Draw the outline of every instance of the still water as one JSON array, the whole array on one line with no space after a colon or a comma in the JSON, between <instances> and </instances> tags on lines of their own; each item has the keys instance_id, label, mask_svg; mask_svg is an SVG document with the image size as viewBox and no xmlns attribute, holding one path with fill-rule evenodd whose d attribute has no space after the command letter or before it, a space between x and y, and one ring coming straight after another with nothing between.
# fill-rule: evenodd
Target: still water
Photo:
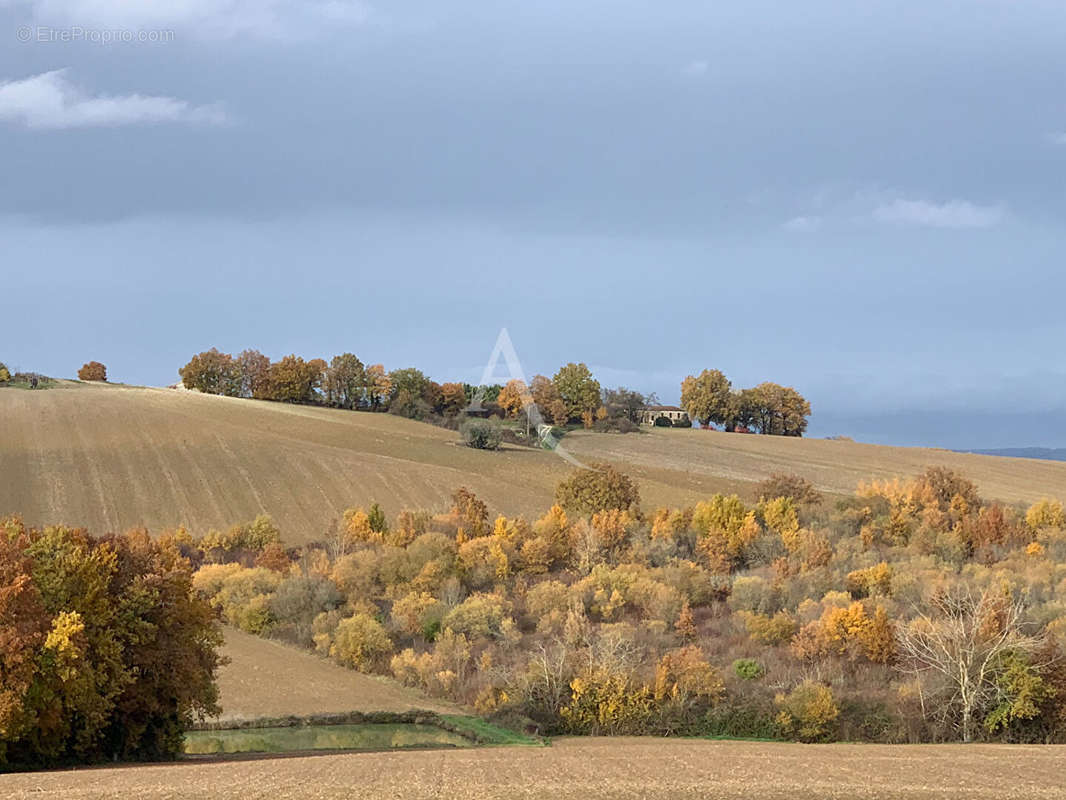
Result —
<instances>
[{"instance_id":1,"label":"still water","mask_svg":"<svg viewBox=\"0 0 1066 800\"><path fill-rule=\"evenodd\" d=\"M254 729L187 732L185 740L185 754L198 755L262 752L267 753L308 750L351 749L370 749L375 750L429 747L471 747L472 742L456 734L433 726L414 724L364 724L294 727L260 728Z\"/></svg>"}]
</instances>

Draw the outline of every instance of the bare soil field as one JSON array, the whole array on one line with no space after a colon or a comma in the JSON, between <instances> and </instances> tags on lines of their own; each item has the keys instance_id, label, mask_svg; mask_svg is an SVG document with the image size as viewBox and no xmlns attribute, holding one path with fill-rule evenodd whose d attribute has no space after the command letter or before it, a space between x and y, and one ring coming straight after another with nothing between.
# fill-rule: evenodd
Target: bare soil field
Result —
<instances>
[{"instance_id":1,"label":"bare soil field","mask_svg":"<svg viewBox=\"0 0 1066 800\"><path fill-rule=\"evenodd\" d=\"M248 719L260 717L307 716L324 713L355 711L379 711L400 712L413 709L436 711L440 713L462 713L457 707L444 701L428 699L388 678L370 676L347 669L311 653L244 633L227 626L225 630L226 642L221 652L232 661L220 670L218 682L223 710L219 720Z\"/></svg>"},{"instance_id":2,"label":"bare soil field","mask_svg":"<svg viewBox=\"0 0 1066 800\"><path fill-rule=\"evenodd\" d=\"M649 739L562 739L547 748L499 748L421 752L366 753L92 769L0 776L0 793L9 798L186 798L281 799L406 798L413 800L465 797L486 800L549 798L556 800L646 800L759 798L763 800L842 800L846 798L915 800L985 798L1065 798L1066 748L990 745L813 745Z\"/></svg>"},{"instance_id":3,"label":"bare soil field","mask_svg":"<svg viewBox=\"0 0 1066 800\"><path fill-rule=\"evenodd\" d=\"M461 447L454 432L388 415L207 396L187 391L66 383L47 391L0 390L0 514L20 513L29 524L67 523L102 533L142 525L154 530L183 525L197 534L270 513L292 544L319 539L346 508L378 501L391 516L403 508L446 509L450 492L463 484L485 499L493 513L540 515L550 503L555 486L571 467L549 452L513 447L492 453ZM576 432L565 437L564 445L584 461L607 460L638 478L645 507L691 503L719 490L750 497L755 483L775 471L795 471L830 493L851 493L859 479L912 475L931 463L957 468L978 483L985 497L1027 503L1045 496L1066 498L1066 463L959 454L930 449L885 447L838 441L737 435L695 430L650 429L646 434L617 435Z\"/></svg>"}]
</instances>

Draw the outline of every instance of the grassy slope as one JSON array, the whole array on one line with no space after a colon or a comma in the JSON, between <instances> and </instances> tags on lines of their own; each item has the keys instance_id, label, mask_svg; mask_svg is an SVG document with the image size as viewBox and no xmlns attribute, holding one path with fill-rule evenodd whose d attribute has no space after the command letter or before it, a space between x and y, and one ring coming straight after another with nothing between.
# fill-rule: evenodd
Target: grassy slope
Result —
<instances>
[{"instance_id":1,"label":"grassy slope","mask_svg":"<svg viewBox=\"0 0 1066 800\"><path fill-rule=\"evenodd\" d=\"M28 522L82 524L99 533L143 524L154 529L183 524L198 533L268 512L275 517L289 542L317 539L347 507L379 500L390 515L404 508L444 509L451 490L464 484L488 501L492 512L540 514L550 502L554 486L571 468L553 454L516 447L490 454L459 446L455 433L391 416L213 397L171 390L94 385L63 384L47 392L0 390L0 513L20 512ZM606 459L638 478L646 507L693 502L716 491L736 491L749 496L754 483L773 471L798 471L827 492L850 493L859 479L913 474L929 463L956 467L978 483L986 497L1028 502L1047 495L1066 499L1066 464L834 441L734 435L706 431L655 429L644 435L570 434L563 443L582 460Z\"/></svg>"}]
</instances>

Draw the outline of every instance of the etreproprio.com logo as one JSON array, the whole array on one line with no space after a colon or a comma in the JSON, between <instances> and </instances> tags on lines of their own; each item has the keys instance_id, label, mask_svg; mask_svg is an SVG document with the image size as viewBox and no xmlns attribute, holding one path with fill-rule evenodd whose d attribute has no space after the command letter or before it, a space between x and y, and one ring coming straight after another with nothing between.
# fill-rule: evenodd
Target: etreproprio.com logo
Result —
<instances>
[{"instance_id":1,"label":"etreproprio.com logo","mask_svg":"<svg viewBox=\"0 0 1066 800\"><path fill-rule=\"evenodd\" d=\"M19 42L28 43L80 43L84 42L94 44L139 43L166 43L174 41L175 31L167 29L153 29L97 28L77 26L60 27L37 25L24 25L17 28L16 37Z\"/></svg>"}]
</instances>

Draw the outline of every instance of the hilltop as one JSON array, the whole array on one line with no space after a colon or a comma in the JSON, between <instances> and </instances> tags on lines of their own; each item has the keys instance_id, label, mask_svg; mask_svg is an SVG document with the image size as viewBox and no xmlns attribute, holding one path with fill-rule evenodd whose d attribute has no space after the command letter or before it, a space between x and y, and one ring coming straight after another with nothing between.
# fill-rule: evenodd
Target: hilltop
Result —
<instances>
[{"instance_id":1,"label":"hilltop","mask_svg":"<svg viewBox=\"0 0 1066 800\"><path fill-rule=\"evenodd\" d=\"M0 390L0 476L0 513L20 513L29 524L62 523L85 525L97 533L143 525L153 530L182 525L197 533L270 513L290 543L319 539L345 508L378 501L391 516L403 508L444 509L453 490L464 485L485 499L493 513L541 515L550 503L554 487L572 468L552 453L512 446L493 453L463 447L454 432L390 415L229 398L175 390L64 382L49 391ZM860 479L914 475L927 465L949 466L975 481L986 498L1029 503L1045 496L1066 497L1066 464L912 448L885 447L852 442L734 434L695 430L650 429L644 434L569 433L563 443L581 461L606 460L638 479L645 507L692 503L714 492L736 492L750 499L755 483L774 471L797 472L828 494L849 494Z\"/></svg>"}]
</instances>

